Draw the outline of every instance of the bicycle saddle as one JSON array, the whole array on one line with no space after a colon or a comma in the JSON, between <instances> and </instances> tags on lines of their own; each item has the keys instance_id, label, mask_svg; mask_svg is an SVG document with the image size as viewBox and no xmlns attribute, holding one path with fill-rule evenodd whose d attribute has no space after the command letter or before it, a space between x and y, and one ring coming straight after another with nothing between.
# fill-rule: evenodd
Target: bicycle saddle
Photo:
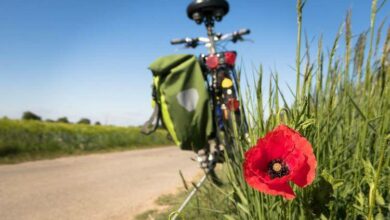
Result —
<instances>
[{"instance_id":1,"label":"bicycle saddle","mask_svg":"<svg viewBox=\"0 0 390 220\"><path fill-rule=\"evenodd\" d=\"M201 24L203 22L204 18L213 20L214 19L217 21L221 21L223 17L224 16L228 13L229 9L229 5L227 1L225 0L193 0L189 5L187 8L187 14L190 19L194 20L197 24Z\"/></svg>"}]
</instances>

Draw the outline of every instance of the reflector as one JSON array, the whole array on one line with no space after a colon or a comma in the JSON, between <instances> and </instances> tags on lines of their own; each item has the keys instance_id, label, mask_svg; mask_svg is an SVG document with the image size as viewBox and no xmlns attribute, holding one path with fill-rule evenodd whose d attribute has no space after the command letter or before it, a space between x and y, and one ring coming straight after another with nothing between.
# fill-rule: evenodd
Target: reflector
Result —
<instances>
[{"instance_id":1,"label":"reflector","mask_svg":"<svg viewBox=\"0 0 390 220\"><path fill-rule=\"evenodd\" d=\"M236 58L236 53L232 51L229 51L224 53L226 65L227 64L231 66L234 66Z\"/></svg>"},{"instance_id":2,"label":"reflector","mask_svg":"<svg viewBox=\"0 0 390 220\"><path fill-rule=\"evenodd\" d=\"M229 110L233 111L237 111L239 109L240 103L237 99L233 98L230 98L228 101L227 106Z\"/></svg>"},{"instance_id":3,"label":"reflector","mask_svg":"<svg viewBox=\"0 0 390 220\"><path fill-rule=\"evenodd\" d=\"M215 69L218 65L218 61L219 61L217 56L213 54L211 55L209 55L206 59L206 65L211 69Z\"/></svg>"}]
</instances>

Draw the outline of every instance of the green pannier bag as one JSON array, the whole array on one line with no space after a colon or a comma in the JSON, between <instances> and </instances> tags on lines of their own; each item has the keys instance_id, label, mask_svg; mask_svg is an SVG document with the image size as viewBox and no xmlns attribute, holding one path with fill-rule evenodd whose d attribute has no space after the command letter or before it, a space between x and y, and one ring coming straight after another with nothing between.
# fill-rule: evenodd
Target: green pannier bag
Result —
<instances>
[{"instance_id":1,"label":"green pannier bag","mask_svg":"<svg viewBox=\"0 0 390 220\"><path fill-rule=\"evenodd\" d=\"M142 130L144 134L149 134L155 131L158 126L160 119L174 141L181 149L197 151L206 147L208 143L208 139L212 132L212 117L207 86L199 63L196 57L192 55L171 55L169 56L161 57L151 64L149 68L153 74L153 94L154 112L150 119L145 124Z\"/></svg>"}]
</instances>

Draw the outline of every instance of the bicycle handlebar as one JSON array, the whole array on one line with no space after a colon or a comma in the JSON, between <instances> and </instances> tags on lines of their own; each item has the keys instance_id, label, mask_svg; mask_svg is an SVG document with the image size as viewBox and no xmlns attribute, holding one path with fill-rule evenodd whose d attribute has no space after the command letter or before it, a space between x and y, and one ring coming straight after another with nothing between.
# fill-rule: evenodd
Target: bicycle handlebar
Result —
<instances>
[{"instance_id":1,"label":"bicycle handlebar","mask_svg":"<svg viewBox=\"0 0 390 220\"><path fill-rule=\"evenodd\" d=\"M235 43L239 40L242 40L242 36L250 33L250 29L241 29L237 31L235 31L235 32L222 35L216 35L214 41L216 42L221 41L225 41L229 40ZM188 38L176 39L172 39L170 43L173 45L182 44L187 44L187 47L191 47L195 48L200 43L206 44L210 41L208 38L204 37L200 37L196 38Z\"/></svg>"},{"instance_id":2,"label":"bicycle handlebar","mask_svg":"<svg viewBox=\"0 0 390 220\"><path fill-rule=\"evenodd\" d=\"M250 29L241 29L237 31L237 34L240 35L245 35L250 34Z\"/></svg>"},{"instance_id":3,"label":"bicycle handlebar","mask_svg":"<svg viewBox=\"0 0 390 220\"><path fill-rule=\"evenodd\" d=\"M186 43L186 40L184 39L172 39L171 42L172 45L181 44Z\"/></svg>"}]
</instances>

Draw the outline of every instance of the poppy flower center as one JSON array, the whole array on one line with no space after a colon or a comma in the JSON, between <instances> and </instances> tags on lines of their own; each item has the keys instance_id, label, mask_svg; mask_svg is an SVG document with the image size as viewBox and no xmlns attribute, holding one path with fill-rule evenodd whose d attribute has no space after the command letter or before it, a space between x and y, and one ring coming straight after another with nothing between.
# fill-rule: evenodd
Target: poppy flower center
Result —
<instances>
[{"instance_id":1,"label":"poppy flower center","mask_svg":"<svg viewBox=\"0 0 390 220\"><path fill-rule=\"evenodd\" d=\"M274 163L272 167L273 171L278 172L280 172L281 168L282 170L282 165L279 163Z\"/></svg>"},{"instance_id":2,"label":"poppy flower center","mask_svg":"<svg viewBox=\"0 0 390 220\"><path fill-rule=\"evenodd\" d=\"M280 178L284 176L289 174L289 170L288 167L284 161L280 159L273 159L268 165L268 174L271 178L272 179L276 178L276 177Z\"/></svg>"}]
</instances>

